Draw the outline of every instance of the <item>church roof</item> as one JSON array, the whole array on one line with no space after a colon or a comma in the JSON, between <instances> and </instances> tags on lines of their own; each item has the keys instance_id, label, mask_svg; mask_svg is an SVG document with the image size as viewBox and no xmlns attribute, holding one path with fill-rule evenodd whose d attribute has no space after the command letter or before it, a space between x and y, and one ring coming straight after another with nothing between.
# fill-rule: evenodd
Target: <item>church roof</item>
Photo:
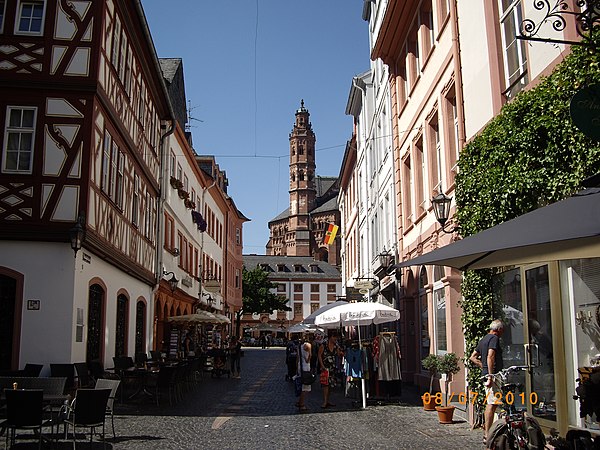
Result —
<instances>
[{"instance_id":1,"label":"church roof","mask_svg":"<svg viewBox=\"0 0 600 450\"><path fill-rule=\"evenodd\" d=\"M317 176L315 179L316 194L317 198L323 196L336 182L338 178L336 177L328 177Z\"/></svg>"},{"instance_id":2,"label":"church roof","mask_svg":"<svg viewBox=\"0 0 600 450\"><path fill-rule=\"evenodd\" d=\"M291 209L287 208L286 209L279 214L279 215L272 219L271 220L270 222L278 221L289 217L290 215L290 210Z\"/></svg>"},{"instance_id":3,"label":"church roof","mask_svg":"<svg viewBox=\"0 0 600 450\"><path fill-rule=\"evenodd\" d=\"M337 197L334 197L329 200L320 206L310 211L310 214L318 213L322 212L326 212L334 210L338 210L338 204Z\"/></svg>"},{"instance_id":4,"label":"church roof","mask_svg":"<svg viewBox=\"0 0 600 450\"><path fill-rule=\"evenodd\" d=\"M269 278L273 279L284 278L284 279L303 280L309 279L317 281L320 279L326 280L339 279L341 282L341 275L339 270L335 267L324 261L319 261L315 260L311 257L263 255L249 254L251 255L243 255L243 265L247 270L251 270L259 266L269 273Z\"/></svg>"},{"instance_id":5,"label":"church roof","mask_svg":"<svg viewBox=\"0 0 600 450\"><path fill-rule=\"evenodd\" d=\"M315 183L316 197L315 201L318 206L308 213L324 212L338 209L337 195L321 204L321 198L327 194L330 194L331 189L335 188L338 177L329 177L317 176L315 179ZM279 221L288 218L290 215L290 209L288 207L275 217L269 221L269 223Z\"/></svg>"}]
</instances>

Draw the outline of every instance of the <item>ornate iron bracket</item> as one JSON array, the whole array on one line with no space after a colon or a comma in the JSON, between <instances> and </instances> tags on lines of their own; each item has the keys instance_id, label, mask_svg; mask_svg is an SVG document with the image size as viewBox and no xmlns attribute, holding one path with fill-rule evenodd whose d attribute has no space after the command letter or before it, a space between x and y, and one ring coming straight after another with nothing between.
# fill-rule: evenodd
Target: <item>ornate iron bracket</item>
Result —
<instances>
[{"instance_id":1,"label":"ornate iron bracket","mask_svg":"<svg viewBox=\"0 0 600 450\"><path fill-rule=\"evenodd\" d=\"M574 17L576 29L579 36L583 37L592 32L595 25L600 25L600 0L533 0L533 5L536 10L543 12L544 16L540 21L536 23L531 19L524 19L520 26L521 35L516 37L519 39L559 44L582 45L593 46L585 41L573 41L539 37L538 34L544 24L550 23L554 31L561 32L565 30L568 24L567 17ZM573 3L576 10L570 8Z\"/></svg>"}]
</instances>

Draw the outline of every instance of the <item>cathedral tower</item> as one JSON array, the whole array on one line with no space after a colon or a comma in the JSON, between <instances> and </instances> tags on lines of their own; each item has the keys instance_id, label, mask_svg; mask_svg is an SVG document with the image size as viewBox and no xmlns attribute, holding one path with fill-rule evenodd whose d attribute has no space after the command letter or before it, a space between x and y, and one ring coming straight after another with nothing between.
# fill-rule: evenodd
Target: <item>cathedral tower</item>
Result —
<instances>
[{"instance_id":1,"label":"cathedral tower","mask_svg":"<svg viewBox=\"0 0 600 450\"><path fill-rule=\"evenodd\" d=\"M315 182L315 145L316 139L309 119L311 115L304 106L304 102L302 99L300 109L296 110L293 129L289 136L290 146L290 187L289 191L290 197L290 206L289 210L290 216L288 232L295 235L294 244L287 249L287 254L291 256L311 256L310 211L314 208L316 195Z\"/></svg>"}]
</instances>

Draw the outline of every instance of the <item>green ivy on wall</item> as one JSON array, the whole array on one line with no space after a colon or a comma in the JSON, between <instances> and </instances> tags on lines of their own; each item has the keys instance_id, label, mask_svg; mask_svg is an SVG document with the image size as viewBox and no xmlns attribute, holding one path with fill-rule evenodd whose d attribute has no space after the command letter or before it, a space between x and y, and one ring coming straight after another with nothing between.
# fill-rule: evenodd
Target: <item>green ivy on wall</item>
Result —
<instances>
[{"instance_id":1,"label":"green ivy on wall","mask_svg":"<svg viewBox=\"0 0 600 450\"><path fill-rule=\"evenodd\" d=\"M459 158L459 172L456 178L456 216L463 238L543 206L560 200L579 190L583 179L600 172L600 145L583 135L570 120L569 109L571 97L581 88L600 82L600 51L585 46L573 46L572 51L550 76L543 79L536 87L521 93L503 107L499 115L490 121L483 131L464 147ZM465 271L462 283L462 319L466 342L465 355L469 356L479 341L488 331L488 325L494 317L492 280L496 269ZM470 370L469 383L471 390L476 387L481 390L479 370ZM600 39L594 37L593 45L600 49Z\"/></svg>"}]
</instances>

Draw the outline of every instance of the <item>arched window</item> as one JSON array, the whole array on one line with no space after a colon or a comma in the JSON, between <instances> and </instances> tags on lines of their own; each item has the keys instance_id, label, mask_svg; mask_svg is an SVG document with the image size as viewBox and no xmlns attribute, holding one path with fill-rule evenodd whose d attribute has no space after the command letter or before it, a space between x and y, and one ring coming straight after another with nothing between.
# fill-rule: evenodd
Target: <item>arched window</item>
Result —
<instances>
[{"instance_id":1,"label":"arched window","mask_svg":"<svg viewBox=\"0 0 600 450\"><path fill-rule=\"evenodd\" d=\"M117 298L116 311L115 344L115 356L127 356L127 336L128 314L128 299L124 294L120 294Z\"/></svg>"},{"instance_id":2,"label":"arched window","mask_svg":"<svg viewBox=\"0 0 600 450\"><path fill-rule=\"evenodd\" d=\"M105 298L105 291L99 284L95 284L89 287L88 301L87 334L86 357L86 361L102 360L104 336L103 331L103 314Z\"/></svg>"},{"instance_id":3,"label":"arched window","mask_svg":"<svg viewBox=\"0 0 600 450\"><path fill-rule=\"evenodd\" d=\"M142 301L138 301L136 307L135 335L135 353L146 353L146 348L145 344L146 336L146 304Z\"/></svg>"}]
</instances>

